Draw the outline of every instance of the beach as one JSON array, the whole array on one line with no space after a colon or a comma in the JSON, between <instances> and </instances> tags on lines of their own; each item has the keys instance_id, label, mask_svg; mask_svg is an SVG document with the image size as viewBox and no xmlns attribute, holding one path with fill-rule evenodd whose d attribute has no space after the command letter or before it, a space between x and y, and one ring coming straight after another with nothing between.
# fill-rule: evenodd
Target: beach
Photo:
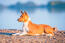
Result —
<instances>
[{"instance_id":1,"label":"beach","mask_svg":"<svg viewBox=\"0 0 65 43\"><path fill-rule=\"evenodd\" d=\"M59 31L55 32L55 34L51 39L50 37L45 35L33 36L26 35L22 36L18 35L8 35L0 34L0 43L65 43L65 31ZM5 33L21 33L23 31L19 30L9 30L5 29L7 30L0 30L0 32Z\"/></svg>"}]
</instances>

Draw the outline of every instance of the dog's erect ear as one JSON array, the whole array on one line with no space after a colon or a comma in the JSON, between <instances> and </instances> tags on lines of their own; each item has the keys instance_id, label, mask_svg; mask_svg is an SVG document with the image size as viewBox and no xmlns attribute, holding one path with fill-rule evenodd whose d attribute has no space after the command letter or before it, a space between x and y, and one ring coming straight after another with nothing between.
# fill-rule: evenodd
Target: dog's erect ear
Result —
<instances>
[{"instance_id":1,"label":"dog's erect ear","mask_svg":"<svg viewBox=\"0 0 65 43\"><path fill-rule=\"evenodd\" d=\"M23 11L20 12L23 14Z\"/></svg>"},{"instance_id":2,"label":"dog's erect ear","mask_svg":"<svg viewBox=\"0 0 65 43\"><path fill-rule=\"evenodd\" d=\"M24 11L24 14L27 15L27 13L28 12Z\"/></svg>"}]
</instances>

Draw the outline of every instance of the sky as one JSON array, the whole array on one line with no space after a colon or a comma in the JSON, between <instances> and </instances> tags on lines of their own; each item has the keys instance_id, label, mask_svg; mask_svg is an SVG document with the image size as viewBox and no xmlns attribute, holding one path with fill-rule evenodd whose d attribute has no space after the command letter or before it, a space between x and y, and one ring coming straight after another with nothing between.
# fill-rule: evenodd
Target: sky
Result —
<instances>
[{"instance_id":1,"label":"sky","mask_svg":"<svg viewBox=\"0 0 65 43\"><path fill-rule=\"evenodd\" d=\"M38 5L42 4L46 4L50 1L52 0L0 0L0 4L6 5L15 4L18 2L25 3L30 1L31 3L31 1Z\"/></svg>"},{"instance_id":2,"label":"sky","mask_svg":"<svg viewBox=\"0 0 65 43\"><path fill-rule=\"evenodd\" d=\"M18 2L25 3L31 1L29 2L33 2L38 5L42 4L46 5L49 1L58 1L58 0L0 0L0 4L7 5L16 4ZM64 3L65 0L60 0L59 1L63 1Z\"/></svg>"}]
</instances>

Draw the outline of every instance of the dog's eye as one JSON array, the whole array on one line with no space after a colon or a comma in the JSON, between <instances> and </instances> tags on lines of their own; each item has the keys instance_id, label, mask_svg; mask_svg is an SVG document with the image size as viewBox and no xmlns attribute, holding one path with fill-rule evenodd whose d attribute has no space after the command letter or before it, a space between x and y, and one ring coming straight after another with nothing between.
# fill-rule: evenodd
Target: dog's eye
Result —
<instances>
[{"instance_id":1,"label":"dog's eye","mask_svg":"<svg viewBox=\"0 0 65 43\"><path fill-rule=\"evenodd\" d=\"M22 17L23 17L23 16L22 15Z\"/></svg>"}]
</instances>

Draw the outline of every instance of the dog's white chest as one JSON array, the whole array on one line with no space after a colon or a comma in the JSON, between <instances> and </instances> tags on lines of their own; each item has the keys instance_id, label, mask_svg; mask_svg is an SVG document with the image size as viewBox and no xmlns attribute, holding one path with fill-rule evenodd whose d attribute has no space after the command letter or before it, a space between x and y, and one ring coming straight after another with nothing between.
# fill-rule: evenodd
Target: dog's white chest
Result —
<instances>
[{"instance_id":1,"label":"dog's white chest","mask_svg":"<svg viewBox=\"0 0 65 43\"><path fill-rule=\"evenodd\" d=\"M25 31L29 31L28 24L28 22L25 22L23 25L23 31L25 28Z\"/></svg>"}]
</instances>

